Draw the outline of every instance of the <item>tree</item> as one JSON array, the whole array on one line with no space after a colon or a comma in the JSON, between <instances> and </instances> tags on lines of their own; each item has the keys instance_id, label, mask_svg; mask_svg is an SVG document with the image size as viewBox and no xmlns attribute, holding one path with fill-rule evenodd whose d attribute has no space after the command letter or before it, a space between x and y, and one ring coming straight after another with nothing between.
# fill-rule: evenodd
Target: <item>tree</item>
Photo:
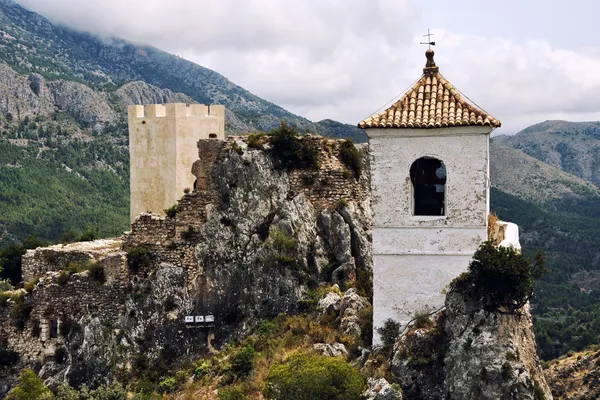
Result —
<instances>
[{"instance_id":1,"label":"tree","mask_svg":"<svg viewBox=\"0 0 600 400\"><path fill-rule=\"evenodd\" d=\"M19 378L19 385L12 389L6 397L5 400L49 400L53 398L52 392L45 386L40 378L30 369L25 369L21 374Z\"/></svg>"},{"instance_id":2,"label":"tree","mask_svg":"<svg viewBox=\"0 0 600 400\"><path fill-rule=\"evenodd\" d=\"M27 250L43 246L47 244L39 239L37 236L29 236L24 240L22 244L11 244L0 252L0 279L9 279L12 285L15 285L21 282L21 259Z\"/></svg>"},{"instance_id":3,"label":"tree","mask_svg":"<svg viewBox=\"0 0 600 400\"><path fill-rule=\"evenodd\" d=\"M541 250L536 254L533 261L511 247L496 246L490 241L485 241L476 251L466 273L462 274L451 283L451 290L457 290L480 302L483 308L487 309L506 308L509 312L513 312L524 306L531 298L536 280L540 279L547 271L545 264L545 258Z\"/></svg>"}]
</instances>

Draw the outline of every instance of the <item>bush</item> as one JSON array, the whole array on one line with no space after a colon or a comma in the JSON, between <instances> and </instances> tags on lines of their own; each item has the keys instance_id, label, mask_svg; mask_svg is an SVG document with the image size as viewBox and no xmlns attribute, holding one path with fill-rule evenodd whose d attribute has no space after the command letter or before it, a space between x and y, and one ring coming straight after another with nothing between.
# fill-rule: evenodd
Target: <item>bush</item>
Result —
<instances>
[{"instance_id":1,"label":"bush","mask_svg":"<svg viewBox=\"0 0 600 400\"><path fill-rule=\"evenodd\" d=\"M175 204L170 207L171 208L164 209L164 213L165 213L167 217L172 218L176 217L178 205L176 204Z\"/></svg>"},{"instance_id":2,"label":"bush","mask_svg":"<svg viewBox=\"0 0 600 400\"><path fill-rule=\"evenodd\" d=\"M387 319L384 323L383 327L377 328L377 332L380 336L381 340L383 344L384 351L391 351L395 342L400 334L400 324L392 319Z\"/></svg>"},{"instance_id":3,"label":"bush","mask_svg":"<svg viewBox=\"0 0 600 400\"><path fill-rule=\"evenodd\" d=\"M351 139L345 139L341 144L339 154L340 158L346 165L349 169L353 171L355 178L359 179L362 169L362 162L360 153L356 147Z\"/></svg>"},{"instance_id":4,"label":"bush","mask_svg":"<svg viewBox=\"0 0 600 400\"><path fill-rule=\"evenodd\" d=\"M254 349L248 345L241 349L232 357L231 364L231 371L236 379L244 379L249 376L252 371L254 360L256 354Z\"/></svg>"},{"instance_id":5,"label":"bush","mask_svg":"<svg viewBox=\"0 0 600 400\"><path fill-rule=\"evenodd\" d=\"M0 292L7 291L15 289L14 288L8 279L0 279Z\"/></svg>"},{"instance_id":6,"label":"bush","mask_svg":"<svg viewBox=\"0 0 600 400\"><path fill-rule=\"evenodd\" d=\"M532 261L511 247L496 246L490 241L486 241L478 248L468 268L468 272L462 274L450 284L450 290L458 291L467 295L479 302L484 309L491 310L502 306L512 312L519 309L527 303L532 296L535 282L547 272L544 255L539 250Z\"/></svg>"},{"instance_id":7,"label":"bush","mask_svg":"<svg viewBox=\"0 0 600 400\"><path fill-rule=\"evenodd\" d=\"M40 378L30 369L25 369L19 377L19 385L12 389L5 398L5 400L51 400L53 396L50 390L45 386Z\"/></svg>"},{"instance_id":8,"label":"bush","mask_svg":"<svg viewBox=\"0 0 600 400\"><path fill-rule=\"evenodd\" d=\"M360 399L361 393L364 383L358 372L348 363L342 359L310 354L296 354L283 363L274 363L269 370L263 393L267 399L282 400L312 400L316 399L349 400Z\"/></svg>"},{"instance_id":9,"label":"bush","mask_svg":"<svg viewBox=\"0 0 600 400\"><path fill-rule=\"evenodd\" d=\"M318 149L310 142L301 138L298 134L295 129L284 123L277 129L269 133L269 139L271 146L270 153L275 161L276 167L290 170L297 169L318 168Z\"/></svg>"},{"instance_id":10,"label":"bush","mask_svg":"<svg viewBox=\"0 0 600 400\"><path fill-rule=\"evenodd\" d=\"M175 391L176 387L176 379L172 377L167 377L159 383L159 387L161 392L164 393L171 393Z\"/></svg>"},{"instance_id":11,"label":"bush","mask_svg":"<svg viewBox=\"0 0 600 400\"><path fill-rule=\"evenodd\" d=\"M22 296L13 296L12 299L14 303L11 310L11 317L13 320L16 328L20 331L24 329L26 321L27 321L30 315L32 310L32 306L28 303L27 304Z\"/></svg>"},{"instance_id":12,"label":"bush","mask_svg":"<svg viewBox=\"0 0 600 400\"><path fill-rule=\"evenodd\" d=\"M99 239L100 234L99 233L99 227L91 228L93 227L88 227L84 231L79 238L79 241L91 241Z\"/></svg>"},{"instance_id":13,"label":"bush","mask_svg":"<svg viewBox=\"0 0 600 400\"><path fill-rule=\"evenodd\" d=\"M219 389L217 396L218 400L245 400L248 398L245 394L243 388L238 385L234 385Z\"/></svg>"},{"instance_id":14,"label":"bush","mask_svg":"<svg viewBox=\"0 0 600 400\"><path fill-rule=\"evenodd\" d=\"M57 279L57 283L60 285L65 285L68 283L70 276L69 272L62 270L64 271L60 271L58 276Z\"/></svg>"},{"instance_id":15,"label":"bush","mask_svg":"<svg viewBox=\"0 0 600 400\"><path fill-rule=\"evenodd\" d=\"M106 276L104 267L98 264L98 263L94 263L90 265L88 269L90 278L102 284L106 282Z\"/></svg>"},{"instance_id":16,"label":"bush","mask_svg":"<svg viewBox=\"0 0 600 400\"><path fill-rule=\"evenodd\" d=\"M137 246L127 252L127 260L129 268L135 273L139 272L142 269L148 268L151 264L151 252L147 247L143 246Z\"/></svg>"},{"instance_id":17,"label":"bush","mask_svg":"<svg viewBox=\"0 0 600 400\"><path fill-rule=\"evenodd\" d=\"M60 243L65 244L71 243L77 241L78 237L77 233L73 230L71 229L67 229L69 230L64 231L60 239L59 240Z\"/></svg>"},{"instance_id":18,"label":"bush","mask_svg":"<svg viewBox=\"0 0 600 400\"><path fill-rule=\"evenodd\" d=\"M260 150L264 150L264 145L266 141L266 134L262 132L257 132L259 133L253 133L249 134L247 138L247 142L248 148Z\"/></svg>"}]
</instances>

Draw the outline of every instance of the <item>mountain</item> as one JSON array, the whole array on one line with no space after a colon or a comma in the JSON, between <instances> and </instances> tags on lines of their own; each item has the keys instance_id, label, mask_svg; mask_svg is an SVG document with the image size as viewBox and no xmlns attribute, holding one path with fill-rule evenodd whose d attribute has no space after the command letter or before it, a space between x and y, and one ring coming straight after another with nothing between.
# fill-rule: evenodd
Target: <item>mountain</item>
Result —
<instances>
[{"instance_id":1,"label":"mountain","mask_svg":"<svg viewBox=\"0 0 600 400\"><path fill-rule=\"evenodd\" d=\"M518 138L506 137L493 138L490 146L492 187L491 198L491 209L502 219L517 223L520 229L520 239L525 253L534 254L539 248L544 251L550 271L538 285L532 302L536 337L542 358L548 360L559 356L571 350L581 350L592 343L600 343L600 287L598 278L600 267L600 252L596 241L600 234L600 193L598 187L591 182L568 173L556 166L545 163L511 146L509 142L517 142ZM539 148L547 145L544 136L538 136ZM556 136L567 134L555 132Z\"/></svg>"},{"instance_id":2,"label":"mountain","mask_svg":"<svg viewBox=\"0 0 600 400\"><path fill-rule=\"evenodd\" d=\"M519 132L513 136L506 136L495 138L499 142L519 150L541 161L559 168L568 173L590 181L597 185L600 184L600 122L545 121L531 126Z\"/></svg>"},{"instance_id":3,"label":"mountain","mask_svg":"<svg viewBox=\"0 0 600 400\"><path fill-rule=\"evenodd\" d=\"M227 123L230 132L238 132L274 129L282 120L295 125L302 131L307 130L330 136L330 123L315 123L295 115L276 105L263 99L236 85L216 72L150 46L136 45L117 38L105 39L52 24L40 15L27 10L10 0L0 0L0 44L2 51L0 59L22 74L37 73L50 80L63 80L83 83L93 88L108 91L132 81L143 81L151 85L186 95L196 102L207 104L223 104L230 112ZM358 141L365 141L365 137L361 130L351 125L344 125L343 135L351 137ZM336 126L334 131L339 132L341 127Z\"/></svg>"}]
</instances>

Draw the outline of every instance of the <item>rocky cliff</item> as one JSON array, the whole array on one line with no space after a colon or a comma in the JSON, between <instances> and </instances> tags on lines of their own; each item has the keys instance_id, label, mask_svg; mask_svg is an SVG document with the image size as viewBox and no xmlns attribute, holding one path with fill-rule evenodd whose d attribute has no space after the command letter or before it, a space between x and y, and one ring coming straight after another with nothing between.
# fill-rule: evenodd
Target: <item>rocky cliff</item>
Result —
<instances>
[{"instance_id":1,"label":"rocky cliff","mask_svg":"<svg viewBox=\"0 0 600 400\"><path fill-rule=\"evenodd\" d=\"M458 400L481 399L524 399L539 400L553 398L538 359L530 314L526 307L512 314L501 310L485 310L476 302L458 291L452 291L447 295L445 308L430 319L425 314L417 318L396 344L392 362L392 370L409 399L454 399Z\"/></svg>"},{"instance_id":2,"label":"rocky cliff","mask_svg":"<svg viewBox=\"0 0 600 400\"><path fill-rule=\"evenodd\" d=\"M314 297L313 289L328 283L336 283L344 290L353 286L363 293L369 290L369 277L372 272L370 241L370 206L368 168L356 176L339 157L340 142L308 136L301 141L316 151L318 162L313 168L293 169L278 167L268 151L248 148L246 139L234 138L227 142L208 140L199 142L199 160L192 169L197 178L196 190L182 196L175 210L165 218L143 214L133 222L131 232L116 240L53 246L31 251L24 257L23 274L28 283L25 290L14 292L2 302L5 311L0 314L0 334L4 348L17 353L19 361L3 371L4 382L14 382L16 371L24 366L36 367L49 385L65 380L76 386L83 383L97 385L117 376L133 376L147 370L164 368L177 359L197 355L232 338L246 336L262 320L274 318L279 313L295 314L306 309ZM183 318L188 315L215 315L214 327L187 328ZM359 153L363 164L368 164L365 148Z\"/></svg>"}]
</instances>

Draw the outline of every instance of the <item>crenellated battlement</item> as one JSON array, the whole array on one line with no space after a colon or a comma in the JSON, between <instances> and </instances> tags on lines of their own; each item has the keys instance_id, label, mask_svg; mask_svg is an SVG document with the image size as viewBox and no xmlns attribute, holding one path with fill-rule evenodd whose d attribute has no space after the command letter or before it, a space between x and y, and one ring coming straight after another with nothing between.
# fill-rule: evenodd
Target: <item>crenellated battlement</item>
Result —
<instances>
[{"instance_id":1,"label":"crenellated battlement","mask_svg":"<svg viewBox=\"0 0 600 400\"><path fill-rule=\"evenodd\" d=\"M140 105L135 105L129 106L128 111L129 119L140 120L151 118L183 118L187 117L214 118L224 118L226 108L222 105L213 105L195 104L187 105L183 103L170 103L165 105L160 104Z\"/></svg>"}]
</instances>

